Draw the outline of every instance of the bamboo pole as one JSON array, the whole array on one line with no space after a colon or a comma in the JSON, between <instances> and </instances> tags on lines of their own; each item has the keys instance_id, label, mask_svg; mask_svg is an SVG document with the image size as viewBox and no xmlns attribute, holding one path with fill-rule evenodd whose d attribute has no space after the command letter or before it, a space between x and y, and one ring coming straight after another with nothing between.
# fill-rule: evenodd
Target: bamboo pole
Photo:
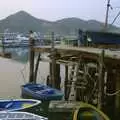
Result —
<instances>
[{"instance_id":1,"label":"bamboo pole","mask_svg":"<svg viewBox=\"0 0 120 120\"><path fill-rule=\"evenodd\" d=\"M36 83L37 74L39 66L40 58L41 54L39 52L38 58L36 64L35 71L35 75L34 78L35 76L34 81Z\"/></svg>"}]
</instances>

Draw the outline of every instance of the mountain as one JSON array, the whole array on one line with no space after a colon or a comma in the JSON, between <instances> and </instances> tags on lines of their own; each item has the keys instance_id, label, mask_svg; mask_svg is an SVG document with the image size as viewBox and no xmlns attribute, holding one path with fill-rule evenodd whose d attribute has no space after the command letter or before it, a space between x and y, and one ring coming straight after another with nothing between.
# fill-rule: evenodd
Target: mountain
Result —
<instances>
[{"instance_id":1,"label":"mountain","mask_svg":"<svg viewBox=\"0 0 120 120\"><path fill-rule=\"evenodd\" d=\"M9 16L3 20L0 21L0 26L1 26L0 30L2 30L2 31L7 28L8 28L12 31L23 32L30 30L37 31L41 30L43 33L45 28L43 26L44 23L50 23L48 22L47 21L38 19L23 11L19 11L21 12L18 12L14 14Z\"/></svg>"},{"instance_id":2,"label":"mountain","mask_svg":"<svg viewBox=\"0 0 120 120\"><path fill-rule=\"evenodd\" d=\"M99 31L103 29L104 25L104 24L98 21L94 20L90 20L86 21L78 18L67 18L59 20L53 22L36 18L28 13L24 11L20 11L16 13L12 15L11 15L6 18L2 20L0 20L0 32L3 32L4 30L10 28L8 29L12 32L28 32L29 30L38 31L42 33L45 33L53 31L56 33L61 34L67 34L67 35L71 33L77 32L77 31L79 28L83 30L92 30ZM110 26L109 24L109 31L114 32L120 32L120 29L115 26Z\"/></svg>"}]
</instances>

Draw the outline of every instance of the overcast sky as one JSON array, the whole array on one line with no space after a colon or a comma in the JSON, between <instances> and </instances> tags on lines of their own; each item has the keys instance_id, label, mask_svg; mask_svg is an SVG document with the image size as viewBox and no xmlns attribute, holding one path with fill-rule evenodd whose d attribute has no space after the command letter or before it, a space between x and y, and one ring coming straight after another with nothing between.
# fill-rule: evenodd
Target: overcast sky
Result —
<instances>
[{"instance_id":1,"label":"overcast sky","mask_svg":"<svg viewBox=\"0 0 120 120\"><path fill-rule=\"evenodd\" d=\"M1 0L0 3L0 19L2 19L6 17L11 14L12 14L21 10L23 10L38 18L44 19L48 20L53 21L64 18L69 17L77 17L86 20L91 19L95 19L99 21L105 21L105 17L107 0ZM109 23L111 23L119 10L120 12L120 8L114 8L115 7L120 7L120 0L111 0L111 3L112 5L114 9L109 11ZM118 19L117 19L116 23L119 24L120 18Z\"/></svg>"}]
</instances>

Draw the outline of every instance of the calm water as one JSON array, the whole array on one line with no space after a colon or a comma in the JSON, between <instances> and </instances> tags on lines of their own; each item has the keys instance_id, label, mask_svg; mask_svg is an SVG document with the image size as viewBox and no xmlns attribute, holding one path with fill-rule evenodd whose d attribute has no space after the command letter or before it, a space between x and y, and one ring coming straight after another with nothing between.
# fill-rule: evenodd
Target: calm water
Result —
<instances>
[{"instance_id":1,"label":"calm water","mask_svg":"<svg viewBox=\"0 0 120 120\"><path fill-rule=\"evenodd\" d=\"M23 50L19 48L20 49L7 49L7 51L11 52L13 57L11 58L13 59L10 59L0 58L0 97L3 98L13 97L18 98L20 95L20 86L28 82L29 74L29 62L27 61L28 55L27 49L23 49ZM46 63L40 63L40 67L42 68L42 72L40 69L38 72L38 78L39 76L38 81L42 83L46 82L44 80L49 71L48 72L49 68L48 70L48 64Z\"/></svg>"},{"instance_id":2,"label":"calm water","mask_svg":"<svg viewBox=\"0 0 120 120\"><path fill-rule=\"evenodd\" d=\"M0 58L0 98L19 98L20 96L21 91L20 90L20 86L28 82L29 74L29 68L28 53L28 49L19 48L17 49L10 48L5 51L8 51L12 53L12 59L10 59ZM39 67L37 79L37 83L40 83L45 84L46 82L46 78L49 73L49 64L45 62L40 62ZM64 79L64 74L65 73L61 72L62 79ZM63 66L61 66L63 72Z\"/></svg>"}]
</instances>

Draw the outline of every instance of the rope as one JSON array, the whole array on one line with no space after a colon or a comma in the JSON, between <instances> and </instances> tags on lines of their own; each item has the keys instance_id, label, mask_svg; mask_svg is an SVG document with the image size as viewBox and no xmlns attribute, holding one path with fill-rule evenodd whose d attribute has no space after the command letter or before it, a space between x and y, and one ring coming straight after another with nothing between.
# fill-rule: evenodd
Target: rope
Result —
<instances>
[{"instance_id":1,"label":"rope","mask_svg":"<svg viewBox=\"0 0 120 120\"><path fill-rule=\"evenodd\" d=\"M73 120L77 120L77 116L78 116L79 109L75 110L73 117Z\"/></svg>"},{"instance_id":2,"label":"rope","mask_svg":"<svg viewBox=\"0 0 120 120\"><path fill-rule=\"evenodd\" d=\"M21 72L23 79L24 85L26 83L25 78L25 77L22 70L19 72Z\"/></svg>"},{"instance_id":3,"label":"rope","mask_svg":"<svg viewBox=\"0 0 120 120\"><path fill-rule=\"evenodd\" d=\"M108 96L112 96L116 95L120 93L120 90L117 91L113 93L106 93L108 92L104 93Z\"/></svg>"},{"instance_id":4,"label":"rope","mask_svg":"<svg viewBox=\"0 0 120 120\"><path fill-rule=\"evenodd\" d=\"M23 81L22 81L25 85L26 83L26 77L23 71L25 70L28 64L26 63L22 69L18 71L18 75L22 76L20 75L22 75ZM18 78L20 80L21 80L19 76Z\"/></svg>"},{"instance_id":5,"label":"rope","mask_svg":"<svg viewBox=\"0 0 120 120\"><path fill-rule=\"evenodd\" d=\"M110 120L104 113L95 107L89 104L85 103L85 106L84 104L85 107L93 109L93 111L95 111L101 116L103 116L101 117L105 120ZM80 109L84 107L81 107L79 107L79 108L75 110L73 116L73 120L78 120L78 114Z\"/></svg>"},{"instance_id":6,"label":"rope","mask_svg":"<svg viewBox=\"0 0 120 120\"><path fill-rule=\"evenodd\" d=\"M119 16L120 14L120 10L118 13L111 24L112 26L116 20Z\"/></svg>"}]
</instances>

